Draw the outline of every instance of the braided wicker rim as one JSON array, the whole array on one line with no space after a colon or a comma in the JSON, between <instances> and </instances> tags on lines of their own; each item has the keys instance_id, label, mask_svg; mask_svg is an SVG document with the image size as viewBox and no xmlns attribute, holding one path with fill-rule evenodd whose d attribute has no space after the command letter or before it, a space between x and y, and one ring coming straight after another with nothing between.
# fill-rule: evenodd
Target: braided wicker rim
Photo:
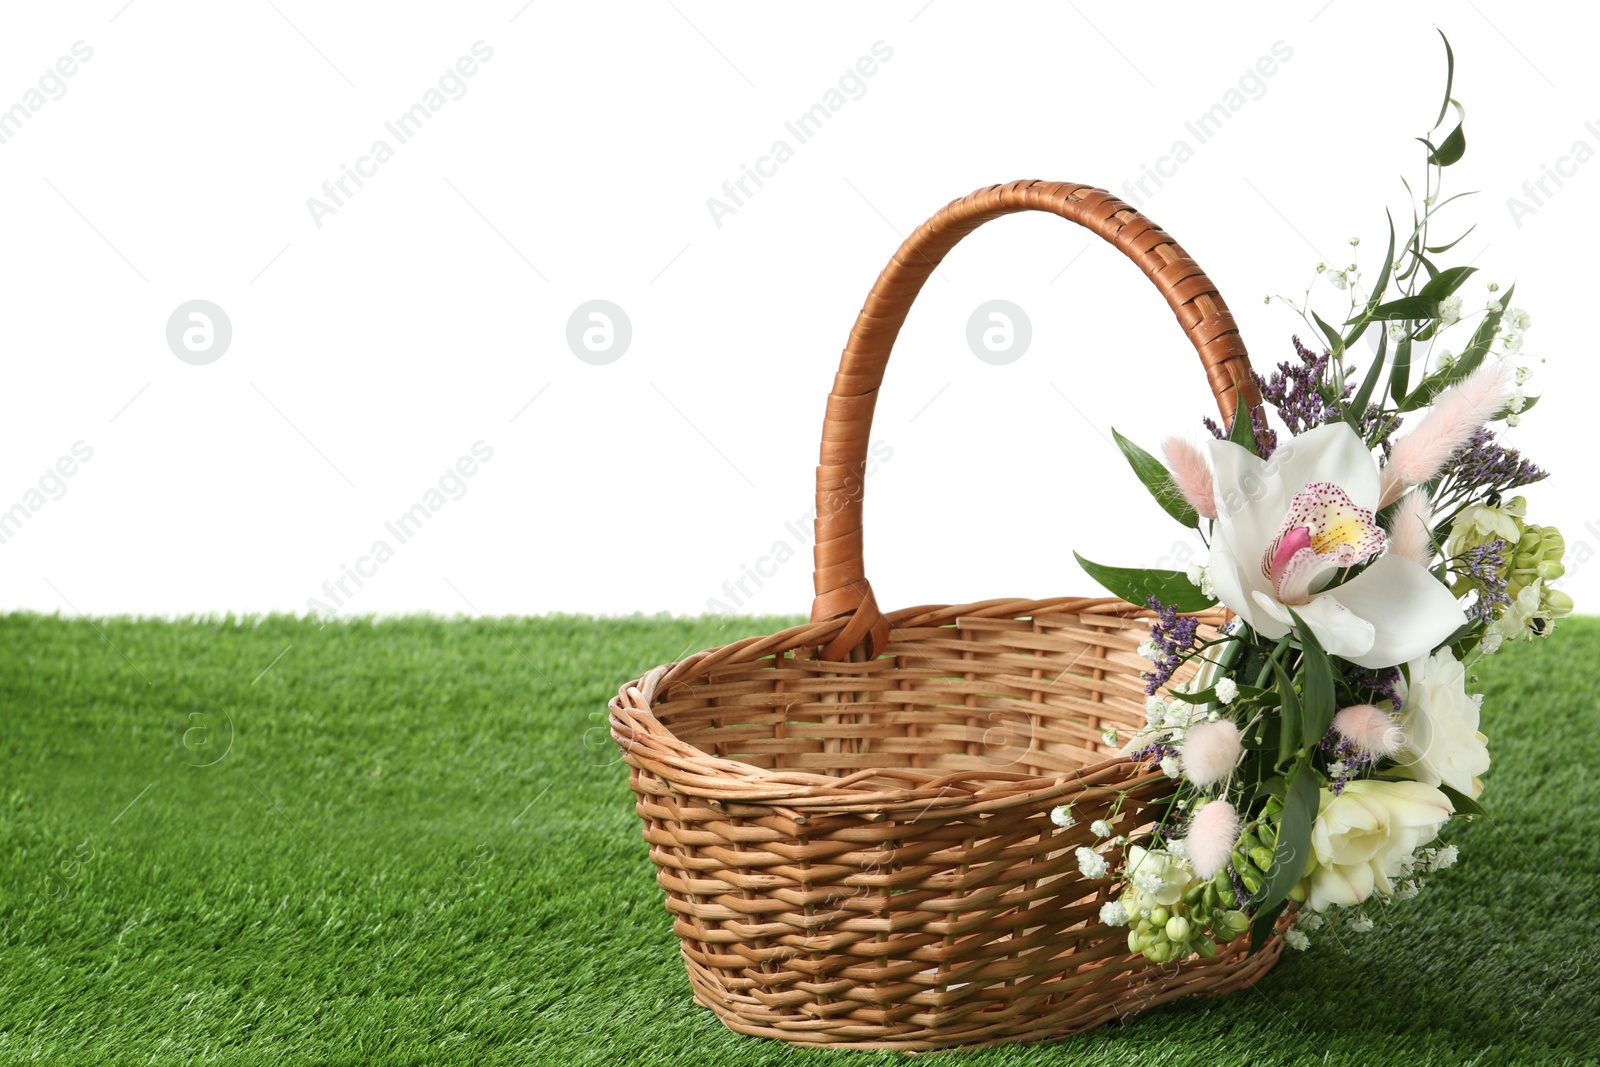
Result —
<instances>
[{"instance_id":1,"label":"braided wicker rim","mask_svg":"<svg viewBox=\"0 0 1600 1067\"><path fill-rule=\"evenodd\" d=\"M1135 653L1149 610L1112 598L1003 599L880 612L862 565L861 496L873 408L893 341L922 285L956 242L987 220L1020 210L1047 210L1091 229L1132 259L1161 290L1199 355L1221 412L1259 403L1242 340L1224 302L1192 258L1149 220L1103 191L1069 183L1020 182L983 189L948 205L907 239L878 279L851 333L828 403L817 481L816 595L810 623L697 653L626 684L610 704L610 732L621 749L696 1001L736 1031L811 1045L916 1050L1040 1040L1075 1033L1187 996L1231 992L1258 981L1280 956L1281 936L1249 956L1242 938L1221 946L1215 957L1159 966L1128 952L1125 931L1101 923L1099 910L1121 887L1082 876L1073 854L1102 844L1089 827L1102 817L1133 838L1148 833L1171 781L1157 768L1127 759L1099 736L1104 728L1133 731L1143 724L1142 662ZM1025 725L1024 742L990 745L994 719ZM1057 828L1050 811L1070 803L1078 823ZM1223 620L1212 612L1201 619L1208 630Z\"/></svg>"}]
</instances>

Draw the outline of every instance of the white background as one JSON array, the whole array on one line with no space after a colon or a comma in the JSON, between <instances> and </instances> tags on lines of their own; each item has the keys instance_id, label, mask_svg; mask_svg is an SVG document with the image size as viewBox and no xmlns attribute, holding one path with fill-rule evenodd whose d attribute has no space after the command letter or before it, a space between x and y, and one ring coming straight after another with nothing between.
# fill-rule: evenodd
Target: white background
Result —
<instances>
[{"instance_id":1,"label":"white background","mask_svg":"<svg viewBox=\"0 0 1600 1067\"><path fill-rule=\"evenodd\" d=\"M80 439L94 454L0 549L0 607L89 614L302 611L381 537L397 549L339 612L704 612L711 597L744 611L803 612L810 603L809 548L785 525L809 509L821 414L839 351L869 285L902 236L953 196L1026 176L1123 187L1183 138L1197 151L1143 206L1202 263L1232 304L1259 367L1287 357L1297 319L1263 294L1302 291L1318 261L1381 255L1386 205L1409 215L1398 176L1420 174L1417 143L1437 113L1444 70L1435 24L1453 39L1470 148L1449 189L1481 189L1437 235L1479 224L1455 254L1484 268L1464 292L1480 308L1486 281L1517 282L1544 402L1510 439L1558 472L1528 496L1586 557L1600 546L1594 470L1593 240L1600 161L1588 163L1518 226L1506 202L1581 139L1600 149L1600 78L1575 5L1292 3L1216 5L965 4L950 0L795 7L658 0L621 4L312 5L301 0L102 0L93 4L9 6L0 38L0 108L16 103L79 40L94 54L0 149L5 390L0 433L0 510L13 505ZM1093 591L1069 553L1147 565L1172 552L1176 530L1147 499L1106 439L1111 424L1151 447L1175 429L1198 437L1212 401L1181 331L1137 269L1083 231L1036 213L992 223L950 255L905 329L878 408L875 438L893 452L868 482L868 569L884 606ZM967 316L994 297L1019 303L1033 320L1033 346L1010 366L981 363L964 342ZM177 305L199 297L225 308L235 336L219 361L191 367L168 351L164 325ZM632 346L610 366L582 363L564 340L573 308L595 297L617 302L632 320ZM404 546L384 529L479 440L494 457ZM880 40L893 54L813 139L798 147L783 126L815 104ZM385 130L481 39L494 54L404 146ZM1293 54L1203 146L1183 126L1217 103L1280 40ZM783 137L795 156L718 227L706 203ZM306 204L383 137L396 151L320 228ZM797 555L736 604L723 588L782 541ZM1600 567L1579 566L1567 586L1584 606L1600 595Z\"/></svg>"}]
</instances>

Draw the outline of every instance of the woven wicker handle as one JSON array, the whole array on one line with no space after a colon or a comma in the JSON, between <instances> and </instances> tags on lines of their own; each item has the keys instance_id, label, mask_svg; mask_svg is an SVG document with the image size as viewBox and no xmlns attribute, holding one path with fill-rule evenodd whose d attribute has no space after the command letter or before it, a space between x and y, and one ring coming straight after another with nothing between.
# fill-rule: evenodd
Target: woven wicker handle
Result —
<instances>
[{"instance_id":1,"label":"woven wicker handle","mask_svg":"<svg viewBox=\"0 0 1600 1067\"><path fill-rule=\"evenodd\" d=\"M813 622L849 614L850 622L822 652L824 658L842 660L865 641L869 657L885 649L890 630L865 577L862 549L862 497L871 425L876 398L894 341L924 283L946 255L962 238L989 220L1023 210L1049 211L1092 230L1139 265L1167 300L1198 353L1223 417L1231 418L1239 394L1252 406L1260 403L1244 345L1232 315L1210 279L1176 242L1147 218L1101 189L1074 184L1024 181L979 190L946 206L907 238L877 279L849 337L827 406L818 467Z\"/></svg>"}]
</instances>

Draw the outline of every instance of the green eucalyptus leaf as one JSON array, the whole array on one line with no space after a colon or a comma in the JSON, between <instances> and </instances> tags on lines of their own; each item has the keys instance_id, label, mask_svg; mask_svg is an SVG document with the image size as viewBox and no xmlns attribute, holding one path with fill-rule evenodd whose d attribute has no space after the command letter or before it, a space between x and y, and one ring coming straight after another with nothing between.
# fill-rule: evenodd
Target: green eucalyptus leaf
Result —
<instances>
[{"instance_id":1,"label":"green eucalyptus leaf","mask_svg":"<svg viewBox=\"0 0 1600 1067\"><path fill-rule=\"evenodd\" d=\"M1370 317L1375 320L1389 321L1398 320L1418 320L1435 318L1438 314L1438 299L1419 293L1382 304L1373 310ZM1352 318L1351 323L1357 321Z\"/></svg>"},{"instance_id":2,"label":"green eucalyptus leaf","mask_svg":"<svg viewBox=\"0 0 1600 1067\"><path fill-rule=\"evenodd\" d=\"M1142 483L1165 511L1185 527L1199 528L1199 517L1195 509L1186 501L1168 469L1152 455L1113 429L1113 435L1117 445Z\"/></svg>"},{"instance_id":3,"label":"green eucalyptus leaf","mask_svg":"<svg viewBox=\"0 0 1600 1067\"><path fill-rule=\"evenodd\" d=\"M1311 314L1313 319L1328 341L1331 351L1336 354L1343 349L1343 341L1338 331L1323 320L1314 310Z\"/></svg>"},{"instance_id":4,"label":"green eucalyptus leaf","mask_svg":"<svg viewBox=\"0 0 1600 1067\"><path fill-rule=\"evenodd\" d=\"M1112 567L1092 562L1075 552L1075 557L1084 570L1113 594L1133 604L1144 607L1150 597L1181 612L1197 612L1213 607L1216 602L1213 598L1205 596L1184 572L1158 569Z\"/></svg>"},{"instance_id":5,"label":"green eucalyptus leaf","mask_svg":"<svg viewBox=\"0 0 1600 1067\"><path fill-rule=\"evenodd\" d=\"M1259 447L1255 435L1250 408L1242 390L1235 389L1235 412L1228 439L1244 448L1253 455L1259 455Z\"/></svg>"},{"instance_id":6,"label":"green eucalyptus leaf","mask_svg":"<svg viewBox=\"0 0 1600 1067\"><path fill-rule=\"evenodd\" d=\"M1400 403L1407 394L1413 341L1411 332L1407 330L1397 344L1390 377L1389 389L1391 397L1396 404Z\"/></svg>"},{"instance_id":7,"label":"green eucalyptus leaf","mask_svg":"<svg viewBox=\"0 0 1600 1067\"><path fill-rule=\"evenodd\" d=\"M1381 301L1382 296L1388 285L1392 271L1394 259L1395 234L1392 216L1387 213L1389 228L1389 239L1383 265L1374 283L1364 313L1356 318L1356 326L1343 338L1342 347L1348 349L1362 336L1372 320L1372 313Z\"/></svg>"},{"instance_id":8,"label":"green eucalyptus leaf","mask_svg":"<svg viewBox=\"0 0 1600 1067\"><path fill-rule=\"evenodd\" d=\"M1425 285L1418 295L1424 297L1430 297L1441 301L1456 291L1477 268L1469 266L1460 266L1441 271Z\"/></svg>"},{"instance_id":9,"label":"green eucalyptus leaf","mask_svg":"<svg viewBox=\"0 0 1600 1067\"><path fill-rule=\"evenodd\" d=\"M1445 784L1440 784L1439 788L1453 804L1456 814L1481 816L1492 819L1478 801Z\"/></svg>"},{"instance_id":10,"label":"green eucalyptus leaf","mask_svg":"<svg viewBox=\"0 0 1600 1067\"><path fill-rule=\"evenodd\" d=\"M1289 773L1272 864L1262 889L1260 899L1253 904L1257 914L1282 904L1305 873L1311 858L1311 837L1313 824L1318 813L1321 789L1319 776L1307 761L1296 765Z\"/></svg>"},{"instance_id":11,"label":"green eucalyptus leaf","mask_svg":"<svg viewBox=\"0 0 1600 1067\"><path fill-rule=\"evenodd\" d=\"M1316 745L1329 730L1336 710L1335 674L1332 662L1311 629L1291 607L1290 613L1302 646L1304 679L1300 726L1303 743L1308 747Z\"/></svg>"},{"instance_id":12,"label":"green eucalyptus leaf","mask_svg":"<svg viewBox=\"0 0 1600 1067\"><path fill-rule=\"evenodd\" d=\"M1447 65L1447 75L1445 92L1440 111L1433 128L1436 128L1442 124L1447 113L1453 89L1454 58L1453 51L1447 36L1439 29L1440 35L1446 49Z\"/></svg>"},{"instance_id":13,"label":"green eucalyptus leaf","mask_svg":"<svg viewBox=\"0 0 1600 1067\"><path fill-rule=\"evenodd\" d=\"M1500 310L1486 313L1466 348L1454 362L1427 375L1412 392L1396 405L1401 412L1411 411L1425 406L1444 389L1466 378L1483 362L1489 351L1504 313L1505 308L1509 307L1515 288L1513 284L1498 301Z\"/></svg>"},{"instance_id":14,"label":"green eucalyptus leaf","mask_svg":"<svg viewBox=\"0 0 1600 1067\"><path fill-rule=\"evenodd\" d=\"M1386 328L1380 328L1378 349L1368 370L1357 391L1345 407L1344 419L1353 429L1360 430L1362 419L1368 407L1384 364L1387 350L1388 332Z\"/></svg>"},{"instance_id":15,"label":"green eucalyptus leaf","mask_svg":"<svg viewBox=\"0 0 1600 1067\"><path fill-rule=\"evenodd\" d=\"M1281 662L1274 657L1271 664L1276 686L1281 702L1280 716L1282 723L1279 744L1277 765L1282 765L1292 760L1301 746L1303 734L1302 727L1303 713L1300 699L1293 686L1292 680Z\"/></svg>"},{"instance_id":16,"label":"green eucalyptus leaf","mask_svg":"<svg viewBox=\"0 0 1600 1067\"><path fill-rule=\"evenodd\" d=\"M1449 166L1459 161L1464 155L1466 144L1463 124L1458 124L1455 128L1428 157L1430 162L1442 167Z\"/></svg>"},{"instance_id":17,"label":"green eucalyptus leaf","mask_svg":"<svg viewBox=\"0 0 1600 1067\"><path fill-rule=\"evenodd\" d=\"M1257 909L1250 931L1250 942L1247 956L1253 955L1266 945L1272 935L1276 922L1288 905L1288 900L1279 902L1275 907L1263 910Z\"/></svg>"}]
</instances>

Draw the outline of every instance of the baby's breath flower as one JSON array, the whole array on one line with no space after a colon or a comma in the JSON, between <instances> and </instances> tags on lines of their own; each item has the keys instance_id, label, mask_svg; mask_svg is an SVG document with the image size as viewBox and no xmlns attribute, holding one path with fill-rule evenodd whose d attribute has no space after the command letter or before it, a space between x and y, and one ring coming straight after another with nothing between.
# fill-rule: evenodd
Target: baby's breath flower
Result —
<instances>
[{"instance_id":1,"label":"baby's breath flower","mask_svg":"<svg viewBox=\"0 0 1600 1067\"><path fill-rule=\"evenodd\" d=\"M1091 824L1091 831L1095 836L1103 838L1112 836L1113 828L1108 821L1102 819L1096 820Z\"/></svg>"},{"instance_id":2,"label":"baby's breath flower","mask_svg":"<svg viewBox=\"0 0 1600 1067\"><path fill-rule=\"evenodd\" d=\"M1128 922L1129 918L1126 908L1122 902L1113 900L1103 904L1099 914L1101 922L1109 926L1125 926Z\"/></svg>"},{"instance_id":3,"label":"baby's breath flower","mask_svg":"<svg viewBox=\"0 0 1600 1067\"><path fill-rule=\"evenodd\" d=\"M1159 764L1161 770L1170 778L1177 779L1181 774L1181 768L1178 760L1172 756L1167 756L1162 759Z\"/></svg>"},{"instance_id":4,"label":"baby's breath flower","mask_svg":"<svg viewBox=\"0 0 1600 1067\"><path fill-rule=\"evenodd\" d=\"M1453 865L1457 861L1459 854L1458 848L1454 844L1438 849L1432 858L1430 866L1431 871L1443 870Z\"/></svg>"},{"instance_id":5,"label":"baby's breath flower","mask_svg":"<svg viewBox=\"0 0 1600 1067\"><path fill-rule=\"evenodd\" d=\"M1069 806L1056 806L1050 813L1051 820L1057 827L1068 828L1076 824L1076 820Z\"/></svg>"},{"instance_id":6,"label":"baby's breath flower","mask_svg":"<svg viewBox=\"0 0 1600 1067\"><path fill-rule=\"evenodd\" d=\"M1238 685L1233 679L1224 677L1218 680L1215 685L1215 690L1218 700L1225 704L1231 703L1238 696Z\"/></svg>"},{"instance_id":7,"label":"baby's breath flower","mask_svg":"<svg viewBox=\"0 0 1600 1067\"><path fill-rule=\"evenodd\" d=\"M1515 329L1524 331L1531 328L1532 322L1531 316L1526 310L1519 308L1512 308L1507 312L1506 319Z\"/></svg>"},{"instance_id":8,"label":"baby's breath flower","mask_svg":"<svg viewBox=\"0 0 1600 1067\"><path fill-rule=\"evenodd\" d=\"M1359 913L1351 918L1350 918L1347 924L1352 931L1359 933L1363 933L1371 931L1374 926L1373 920L1363 913Z\"/></svg>"},{"instance_id":9,"label":"baby's breath flower","mask_svg":"<svg viewBox=\"0 0 1600 1067\"><path fill-rule=\"evenodd\" d=\"M1447 327L1459 321L1463 300L1461 294L1454 294L1440 302L1439 321L1441 327Z\"/></svg>"},{"instance_id":10,"label":"baby's breath flower","mask_svg":"<svg viewBox=\"0 0 1600 1067\"><path fill-rule=\"evenodd\" d=\"M1324 924L1323 916L1315 912L1309 911L1300 912L1295 925L1304 929L1314 931L1320 929Z\"/></svg>"},{"instance_id":11,"label":"baby's breath flower","mask_svg":"<svg viewBox=\"0 0 1600 1067\"><path fill-rule=\"evenodd\" d=\"M1093 850L1087 847L1080 847L1074 852L1080 872L1084 877L1097 880L1105 877L1109 870L1109 865L1106 859Z\"/></svg>"},{"instance_id":12,"label":"baby's breath flower","mask_svg":"<svg viewBox=\"0 0 1600 1067\"><path fill-rule=\"evenodd\" d=\"M1138 646L1137 652L1140 657L1150 661L1154 662L1162 658L1163 654L1159 646L1152 640L1147 639Z\"/></svg>"},{"instance_id":13,"label":"baby's breath flower","mask_svg":"<svg viewBox=\"0 0 1600 1067\"><path fill-rule=\"evenodd\" d=\"M1310 946L1310 941L1306 934L1298 929L1291 929L1285 932L1284 938L1285 944L1298 951L1306 951Z\"/></svg>"},{"instance_id":14,"label":"baby's breath flower","mask_svg":"<svg viewBox=\"0 0 1600 1067\"><path fill-rule=\"evenodd\" d=\"M1107 746L1116 747L1118 743L1118 731L1114 728L1108 727L1101 732L1102 740Z\"/></svg>"}]
</instances>

